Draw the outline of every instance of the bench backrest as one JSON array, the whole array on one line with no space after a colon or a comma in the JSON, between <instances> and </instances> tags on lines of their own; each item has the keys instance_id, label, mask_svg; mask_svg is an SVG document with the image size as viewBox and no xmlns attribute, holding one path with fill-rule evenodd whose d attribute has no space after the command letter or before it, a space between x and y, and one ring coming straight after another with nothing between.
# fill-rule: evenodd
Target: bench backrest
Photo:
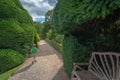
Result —
<instances>
[{"instance_id":1,"label":"bench backrest","mask_svg":"<svg viewBox=\"0 0 120 80\"><path fill-rule=\"evenodd\" d=\"M92 56L90 60L90 64L88 68L91 72L92 72L102 80L120 80L120 53L104 52L106 53L101 52L103 53L99 52L96 52L92 53Z\"/></svg>"}]
</instances>

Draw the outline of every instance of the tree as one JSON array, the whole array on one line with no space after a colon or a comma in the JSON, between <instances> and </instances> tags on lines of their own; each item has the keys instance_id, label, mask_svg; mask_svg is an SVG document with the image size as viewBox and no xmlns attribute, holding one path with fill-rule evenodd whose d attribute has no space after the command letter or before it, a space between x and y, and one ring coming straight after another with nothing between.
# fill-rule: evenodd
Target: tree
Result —
<instances>
[{"instance_id":1,"label":"tree","mask_svg":"<svg viewBox=\"0 0 120 80\"><path fill-rule=\"evenodd\" d=\"M49 10L45 15L45 19L43 31L44 37L48 36L47 35L47 33L51 33L48 31L52 31L54 34L55 32L53 29L52 18L53 14L53 10ZM51 36L53 35L52 33ZM49 34L49 36L50 36L50 35Z\"/></svg>"}]
</instances>

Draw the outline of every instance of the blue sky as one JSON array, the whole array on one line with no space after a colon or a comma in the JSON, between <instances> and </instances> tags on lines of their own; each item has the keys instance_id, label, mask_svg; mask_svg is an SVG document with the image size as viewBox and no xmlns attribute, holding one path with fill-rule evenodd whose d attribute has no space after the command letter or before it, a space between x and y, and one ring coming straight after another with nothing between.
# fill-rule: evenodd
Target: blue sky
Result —
<instances>
[{"instance_id":1,"label":"blue sky","mask_svg":"<svg viewBox=\"0 0 120 80\"><path fill-rule=\"evenodd\" d=\"M33 21L40 22L44 22L45 20L45 18L35 18L35 20Z\"/></svg>"},{"instance_id":2,"label":"blue sky","mask_svg":"<svg viewBox=\"0 0 120 80\"><path fill-rule=\"evenodd\" d=\"M49 10L53 9L55 6L57 2L57 0L20 0L24 8L27 9L27 10L30 14L35 22L35 20L37 20L44 21L45 19L44 20L45 16L45 13Z\"/></svg>"}]
</instances>

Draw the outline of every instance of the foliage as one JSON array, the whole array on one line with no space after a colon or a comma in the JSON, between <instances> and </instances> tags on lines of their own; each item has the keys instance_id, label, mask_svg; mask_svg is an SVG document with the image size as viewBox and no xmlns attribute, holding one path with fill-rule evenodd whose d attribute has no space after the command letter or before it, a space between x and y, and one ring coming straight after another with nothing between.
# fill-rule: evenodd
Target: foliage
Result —
<instances>
[{"instance_id":1,"label":"foliage","mask_svg":"<svg viewBox=\"0 0 120 80\"><path fill-rule=\"evenodd\" d=\"M63 42L63 57L65 69L69 76L71 75L71 72L73 68L73 62L86 62L88 61L90 57L90 53L93 51L113 51L120 52L120 26L120 0L79 0L73 1L75 0L58 0L58 2L54 10L53 9L52 19L49 20L52 21L52 25L57 33L65 35ZM70 35L72 36L69 36Z\"/></svg>"},{"instance_id":2,"label":"foliage","mask_svg":"<svg viewBox=\"0 0 120 80\"><path fill-rule=\"evenodd\" d=\"M19 8L24 9L21 4L19 0L13 0L14 2Z\"/></svg>"},{"instance_id":3,"label":"foliage","mask_svg":"<svg viewBox=\"0 0 120 80\"><path fill-rule=\"evenodd\" d=\"M45 22L43 23L44 27L42 29L42 34L44 40L47 36L47 32L51 29L51 25L49 23Z\"/></svg>"},{"instance_id":4,"label":"foliage","mask_svg":"<svg viewBox=\"0 0 120 80\"><path fill-rule=\"evenodd\" d=\"M51 40L55 38L57 36L56 32L52 29L50 29L47 34L47 38Z\"/></svg>"},{"instance_id":5,"label":"foliage","mask_svg":"<svg viewBox=\"0 0 120 80\"><path fill-rule=\"evenodd\" d=\"M52 21L53 11L54 10L49 10L45 15L45 21L47 22L51 22Z\"/></svg>"},{"instance_id":6,"label":"foliage","mask_svg":"<svg viewBox=\"0 0 120 80\"><path fill-rule=\"evenodd\" d=\"M80 44L77 40L78 39L76 39L72 36L65 36L63 42L63 56L64 66L67 73L69 77L71 76L71 72L73 68L73 63L76 62L88 62L90 58L91 52L90 48L86 46Z\"/></svg>"},{"instance_id":7,"label":"foliage","mask_svg":"<svg viewBox=\"0 0 120 80\"><path fill-rule=\"evenodd\" d=\"M64 36L62 35L57 35L54 40L58 43L60 43L61 44L63 40Z\"/></svg>"},{"instance_id":8,"label":"foliage","mask_svg":"<svg viewBox=\"0 0 120 80\"><path fill-rule=\"evenodd\" d=\"M14 20L8 21L10 20L1 20L0 25L0 38L1 38L0 40L1 44L0 42L0 47L1 49L5 49L10 48L18 51L24 54L25 53L27 53L29 51L30 47L33 42L34 39L31 38L34 36L34 32L32 31L33 29L33 27L26 24L23 24L19 25L19 23L18 23Z\"/></svg>"},{"instance_id":9,"label":"foliage","mask_svg":"<svg viewBox=\"0 0 120 80\"><path fill-rule=\"evenodd\" d=\"M110 15L116 10L120 8L120 0L113 0L115 1L109 0L105 1L105 0L80 0L82 1L76 0L77 1L71 0L59 0L57 5L56 6L54 10L53 17L54 26L57 32L60 33L68 33L75 29L75 28L80 27L78 28L83 28L82 24L83 24L95 19L102 19L106 18L106 16Z\"/></svg>"},{"instance_id":10,"label":"foliage","mask_svg":"<svg viewBox=\"0 0 120 80\"><path fill-rule=\"evenodd\" d=\"M44 38L46 38L49 33L52 33L53 32L53 33L55 32L54 29L52 28L52 22L51 22L52 21L53 10L50 10L45 14L45 22L43 24L44 25L44 28L42 29L42 34L44 34ZM52 29L52 30L49 30ZM48 33L48 34L47 33ZM50 36L50 35L49 36ZM53 35L52 35L53 36Z\"/></svg>"},{"instance_id":11,"label":"foliage","mask_svg":"<svg viewBox=\"0 0 120 80\"><path fill-rule=\"evenodd\" d=\"M20 23L33 24L33 22L31 17L25 9L23 9L21 7L19 7L19 5L17 5L15 0L13 1L13 0L9 0L9 1L5 0L4 1L0 1L0 19L14 19L21 23ZM17 0L18 1L18 0ZM15 2L14 2L15 1ZM20 3L20 2L19 2Z\"/></svg>"},{"instance_id":12,"label":"foliage","mask_svg":"<svg viewBox=\"0 0 120 80\"><path fill-rule=\"evenodd\" d=\"M120 45L119 47L120 43L120 38L116 35L109 35L109 37L104 34L102 34L100 35L95 37L92 42L89 43L91 43L93 47L93 51L97 51L101 52L102 51L107 51L105 52L109 51L116 52L120 52Z\"/></svg>"},{"instance_id":13,"label":"foliage","mask_svg":"<svg viewBox=\"0 0 120 80\"><path fill-rule=\"evenodd\" d=\"M34 25L37 31L37 32L41 37L42 38L44 34L42 34L42 31L44 27L42 23L38 22L34 22Z\"/></svg>"},{"instance_id":14,"label":"foliage","mask_svg":"<svg viewBox=\"0 0 120 80\"><path fill-rule=\"evenodd\" d=\"M18 51L23 54L28 53L31 47L33 42L34 42L35 30L33 26L33 22L31 17L28 13L22 6L19 1L20 0L0 0L0 48L3 49L10 49L8 48Z\"/></svg>"},{"instance_id":15,"label":"foliage","mask_svg":"<svg viewBox=\"0 0 120 80\"><path fill-rule=\"evenodd\" d=\"M37 32L36 37L37 42L41 41L40 40L40 37L38 33Z\"/></svg>"},{"instance_id":16,"label":"foliage","mask_svg":"<svg viewBox=\"0 0 120 80\"><path fill-rule=\"evenodd\" d=\"M20 53L10 49L3 49L1 50L0 51L0 73L2 73L20 64L24 61L24 58Z\"/></svg>"},{"instance_id":17,"label":"foliage","mask_svg":"<svg viewBox=\"0 0 120 80\"><path fill-rule=\"evenodd\" d=\"M22 65L20 65L16 67L3 73L1 74L0 75L0 80L8 80L9 77L19 69Z\"/></svg>"}]
</instances>

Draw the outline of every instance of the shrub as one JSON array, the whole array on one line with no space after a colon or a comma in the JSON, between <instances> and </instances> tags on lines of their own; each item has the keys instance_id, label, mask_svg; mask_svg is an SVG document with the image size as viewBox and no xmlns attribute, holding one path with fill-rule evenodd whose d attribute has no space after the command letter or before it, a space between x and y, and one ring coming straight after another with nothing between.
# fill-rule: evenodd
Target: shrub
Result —
<instances>
[{"instance_id":1,"label":"shrub","mask_svg":"<svg viewBox=\"0 0 120 80\"><path fill-rule=\"evenodd\" d=\"M40 41L40 37L38 33L36 33L36 41L39 42Z\"/></svg>"},{"instance_id":2,"label":"shrub","mask_svg":"<svg viewBox=\"0 0 120 80\"><path fill-rule=\"evenodd\" d=\"M77 39L76 39L72 36L65 36L63 42L63 56L64 66L67 73L69 77L71 76L71 72L73 69L73 63L76 62L88 62L90 58L91 52L90 48L86 46L80 44Z\"/></svg>"},{"instance_id":3,"label":"shrub","mask_svg":"<svg viewBox=\"0 0 120 80\"><path fill-rule=\"evenodd\" d=\"M19 8L24 9L19 0L13 0L14 2Z\"/></svg>"},{"instance_id":4,"label":"shrub","mask_svg":"<svg viewBox=\"0 0 120 80\"><path fill-rule=\"evenodd\" d=\"M24 57L18 52L10 49L3 49L1 50L0 51L0 73L2 73L14 67L19 65L20 64L24 61Z\"/></svg>"},{"instance_id":5,"label":"shrub","mask_svg":"<svg viewBox=\"0 0 120 80\"><path fill-rule=\"evenodd\" d=\"M54 40L59 43L62 43L63 39L64 36L62 35L57 35L57 36Z\"/></svg>"},{"instance_id":6,"label":"shrub","mask_svg":"<svg viewBox=\"0 0 120 80\"><path fill-rule=\"evenodd\" d=\"M56 34L54 30L52 29L50 29L47 33L47 38L51 40L55 38L56 36Z\"/></svg>"},{"instance_id":7,"label":"shrub","mask_svg":"<svg viewBox=\"0 0 120 80\"><path fill-rule=\"evenodd\" d=\"M22 6L23 5L21 5L19 0L0 0L0 48L3 49L12 49L17 51L23 54L28 53L31 47L34 42L34 36L36 36L35 34L35 30L33 26L33 22L31 17L28 13Z\"/></svg>"},{"instance_id":8,"label":"shrub","mask_svg":"<svg viewBox=\"0 0 120 80\"><path fill-rule=\"evenodd\" d=\"M8 0L0 1L0 19L14 19L21 23L32 24L33 25L33 22L31 17L29 14L25 9L22 9L19 5L17 5L15 0L13 1L13 0L10 0L8 1ZM15 1L15 2L14 2Z\"/></svg>"},{"instance_id":9,"label":"shrub","mask_svg":"<svg viewBox=\"0 0 120 80\"><path fill-rule=\"evenodd\" d=\"M28 52L29 49L30 51L30 47L34 40L33 38L34 36L34 32L32 31L33 29L33 27L26 24L24 24L18 25L20 24L16 22L18 21L12 20L8 21L10 20L1 20L0 23L0 43L1 41L0 46L1 49L5 49L10 48L18 51L24 54Z\"/></svg>"},{"instance_id":10,"label":"shrub","mask_svg":"<svg viewBox=\"0 0 120 80\"><path fill-rule=\"evenodd\" d=\"M34 25L37 31L37 32L40 36L40 38L43 34L42 33L43 26L44 27L42 23L38 22L34 22Z\"/></svg>"}]
</instances>

